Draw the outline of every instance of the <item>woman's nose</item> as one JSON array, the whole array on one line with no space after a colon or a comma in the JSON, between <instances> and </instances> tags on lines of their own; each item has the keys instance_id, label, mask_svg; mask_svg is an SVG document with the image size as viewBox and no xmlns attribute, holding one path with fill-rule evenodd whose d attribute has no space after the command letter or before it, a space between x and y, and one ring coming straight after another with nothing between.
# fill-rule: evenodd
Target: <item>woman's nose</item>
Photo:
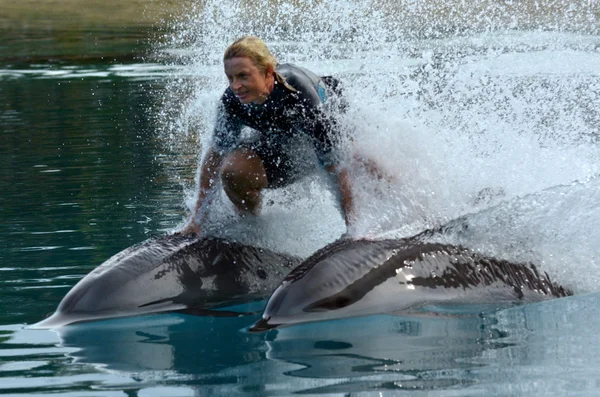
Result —
<instances>
[{"instance_id":1,"label":"woman's nose","mask_svg":"<svg viewBox=\"0 0 600 397\"><path fill-rule=\"evenodd\" d=\"M239 80L235 79L233 79L230 83L230 88L235 91L236 90L240 88L241 88L241 84Z\"/></svg>"}]
</instances>

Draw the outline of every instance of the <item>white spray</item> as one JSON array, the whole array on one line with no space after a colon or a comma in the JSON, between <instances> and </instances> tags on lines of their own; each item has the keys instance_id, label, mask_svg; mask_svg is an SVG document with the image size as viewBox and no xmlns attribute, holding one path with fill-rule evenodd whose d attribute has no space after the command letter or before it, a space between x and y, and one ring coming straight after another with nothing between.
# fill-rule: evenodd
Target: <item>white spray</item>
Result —
<instances>
[{"instance_id":1,"label":"white spray","mask_svg":"<svg viewBox=\"0 0 600 397\"><path fill-rule=\"evenodd\" d=\"M233 40L248 33L262 37L282 62L296 63L323 75L334 75L342 80L350 107L341 122L354 136L354 150L375 161L392 179L375 180L361 168L353 169L360 219L350 232L356 236L406 237L464 215L470 226L468 233L446 235L441 238L512 260L531 260L579 291L595 291L600 280L600 211L597 206L600 190L600 40L596 21L599 14L591 2L555 1L542 11L534 2L403 2L329 0L296 2L265 0L232 4L223 0L208 0L183 19L163 50L184 67L176 73L165 94L166 106L178 103L177 111L165 111L168 140L176 151L186 141L186 153L195 153L195 165L210 141L216 104L226 85L221 63L223 51ZM268 205L260 218L237 222L230 204L223 196L211 220L236 238L257 241L269 247L305 255L336 238L346 230L325 176L267 194ZM186 197L190 206L196 185L187 183Z\"/></svg>"}]
</instances>

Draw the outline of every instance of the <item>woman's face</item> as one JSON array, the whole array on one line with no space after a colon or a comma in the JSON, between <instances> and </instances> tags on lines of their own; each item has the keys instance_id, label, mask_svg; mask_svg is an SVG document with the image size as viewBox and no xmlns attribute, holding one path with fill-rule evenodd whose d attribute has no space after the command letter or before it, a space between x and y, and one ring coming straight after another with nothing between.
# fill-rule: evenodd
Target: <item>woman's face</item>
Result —
<instances>
[{"instance_id":1,"label":"woman's face","mask_svg":"<svg viewBox=\"0 0 600 397\"><path fill-rule=\"evenodd\" d=\"M273 86L273 70L267 70L265 74L259 70L251 59L244 57L235 57L224 61L224 67L225 73L229 81L229 86L240 101L245 104L252 103L263 104L272 90Z\"/></svg>"}]
</instances>

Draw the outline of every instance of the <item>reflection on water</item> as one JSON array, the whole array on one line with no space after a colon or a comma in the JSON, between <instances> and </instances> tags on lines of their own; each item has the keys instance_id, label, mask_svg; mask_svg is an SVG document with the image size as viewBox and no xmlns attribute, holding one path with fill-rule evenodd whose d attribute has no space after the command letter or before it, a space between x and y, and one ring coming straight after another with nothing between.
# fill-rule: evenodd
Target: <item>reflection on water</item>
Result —
<instances>
[{"instance_id":1,"label":"reflection on water","mask_svg":"<svg viewBox=\"0 0 600 397\"><path fill-rule=\"evenodd\" d=\"M417 320L385 316L323 323L284 329L263 335L249 334L242 330L255 319L244 318L222 319L198 318L170 315L134 319L109 321L71 326L58 330L62 346L78 349L69 354L78 363L95 364L107 369L137 374L144 378L143 371L162 371L162 376L173 377L203 390L231 389L235 391L252 390L264 392L275 390L316 394L368 390L422 390L444 388L459 384L465 385L474 382L465 377L464 371L474 366L468 361L487 349L503 347L507 344L494 342L500 335L478 316L458 321L453 319ZM448 371L445 377L431 376L437 371Z\"/></svg>"},{"instance_id":2,"label":"reflection on water","mask_svg":"<svg viewBox=\"0 0 600 397\"><path fill-rule=\"evenodd\" d=\"M30 78L33 79L56 79L58 84L86 78L101 78L104 80L114 78L128 78L130 82L137 81L141 81L145 82L170 76L172 73L177 71L177 66L168 66L156 63L112 64L108 63L103 65L91 64L90 65L82 64L75 65L71 64L49 64L41 64L13 65L5 69L0 70L0 78L5 79Z\"/></svg>"},{"instance_id":3,"label":"reflection on water","mask_svg":"<svg viewBox=\"0 0 600 397\"><path fill-rule=\"evenodd\" d=\"M256 319L245 317L219 319L178 315L161 315L104 321L70 326L54 331L34 331L14 327L4 329L6 340L0 353L4 360L3 371L17 370L19 365L27 366L34 384L39 384L52 359L66 365L63 353L75 364L65 367L75 383L101 378L107 388L147 390L163 384L203 395L285 395L289 394L328 395L368 392L383 392L395 395L477 396L506 395L564 395L576 390L581 395L592 395L598 384L588 372L599 365L594 335L577 334L575 328L597 326L597 321L588 319L585 313L599 305L599 295L591 295L550 301L503 310L495 314L465 316L458 318L415 318L380 316L317 323L287 328L263 334L248 334L244 329ZM61 386L60 382L44 386L47 392Z\"/></svg>"}]
</instances>

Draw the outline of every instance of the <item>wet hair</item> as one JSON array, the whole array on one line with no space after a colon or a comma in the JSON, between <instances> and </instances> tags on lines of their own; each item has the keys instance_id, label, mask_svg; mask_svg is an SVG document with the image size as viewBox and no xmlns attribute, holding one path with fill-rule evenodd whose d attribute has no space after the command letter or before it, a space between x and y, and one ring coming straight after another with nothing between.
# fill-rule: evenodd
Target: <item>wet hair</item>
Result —
<instances>
[{"instance_id":1,"label":"wet hair","mask_svg":"<svg viewBox=\"0 0 600 397\"><path fill-rule=\"evenodd\" d=\"M296 90L287 83L284 77L274 70L278 66L278 62L276 58L271 52L264 41L255 36L245 36L240 38L230 45L226 50L223 57L223 61L238 57L244 57L250 59L254 64L262 73L266 73L267 69L271 66L274 71L274 77L277 82L283 85L287 88L295 92Z\"/></svg>"},{"instance_id":2,"label":"wet hair","mask_svg":"<svg viewBox=\"0 0 600 397\"><path fill-rule=\"evenodd\" d=\"M260 38L253 36L244 36L233 43L227 48L224 54L223 61L238 57L242 57L249 58L262 73L265 73L268 67L272 66L274 70L278 63L276 57L271 52L266 45Z\"/></svg>"}]
</instances>

